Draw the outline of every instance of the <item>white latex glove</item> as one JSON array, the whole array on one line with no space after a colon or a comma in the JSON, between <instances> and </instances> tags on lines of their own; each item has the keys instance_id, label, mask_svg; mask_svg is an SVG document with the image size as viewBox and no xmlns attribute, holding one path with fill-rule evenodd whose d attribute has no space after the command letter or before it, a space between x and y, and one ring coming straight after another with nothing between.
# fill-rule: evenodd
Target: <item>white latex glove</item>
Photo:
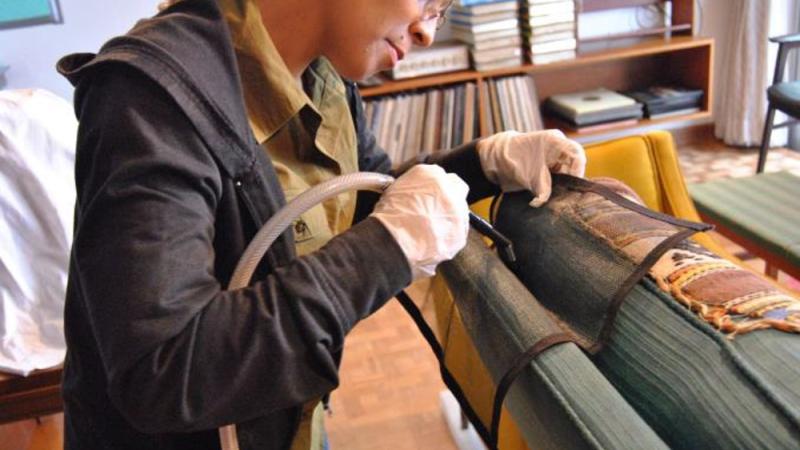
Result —
<instances>
[{"instance_id":1,"label":"white latex glove","mask_svg":"<svg viewBox=\"0 0 800 450\"><path fill-rule=\"evenodd\" d=\"M371 215L381 221L402 249L409 263L414 280L433 275L436 267L440 262L451 259L465 246L469 227L468 216L469 211L466 199L469 186L455 174L447 174L441 167L432 165L416 165L401 176L384 192Z\"/></svg>"},{"instance_id":2,"label":"white latex glove","mask_svg":"<svg viewBox=\"0 0 800 450\"><path fill-rule=\"evenodd\" d=\"M551 173L562 173L580 177L584 176L586 161L585 153L581 145L569 139L559 130L544 130L526 133L507 131L490 136L479 141L477 148L483 171L488 179L501 187L503 191L508 192L523 190L530 190L535 196L530 205L537 208L550 199L552 187Z\"/></svg>"}]
</instances>

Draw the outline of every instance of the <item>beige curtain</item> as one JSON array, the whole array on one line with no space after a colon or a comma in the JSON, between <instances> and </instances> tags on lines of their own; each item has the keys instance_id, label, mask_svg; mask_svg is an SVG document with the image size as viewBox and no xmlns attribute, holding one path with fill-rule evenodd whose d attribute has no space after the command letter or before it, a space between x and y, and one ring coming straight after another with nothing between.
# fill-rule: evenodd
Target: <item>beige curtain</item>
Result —
<instances>
[{"instance_id":1,"label":"beige curtain","mask_svg":"<svg viewBox=\"0 0 800 450\"><path fill-rule=\"evenodd\" d=\"M721 78L719 86L717 107L715 113L715 135L730 145L756 146L760 143L766 111L766 89L768 85L768 72L769 0L725 0L725 7L718 12L726 15L728 24L724 39L718 43L718 51L722 51L721 67L715 71Z\"/></svg>"}]
</instances>

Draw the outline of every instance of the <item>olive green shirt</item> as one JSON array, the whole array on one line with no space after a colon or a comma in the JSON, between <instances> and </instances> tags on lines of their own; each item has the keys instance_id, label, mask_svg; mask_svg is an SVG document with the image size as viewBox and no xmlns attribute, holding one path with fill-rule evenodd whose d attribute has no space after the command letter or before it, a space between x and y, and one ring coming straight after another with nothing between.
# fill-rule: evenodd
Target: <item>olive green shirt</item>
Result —
<instances>
[{"instance_id":1,"label":"olive green shirt","mask_svg":"<svg viewBox=\"0 0 800 450\"><path fill-rule=\"evenodd\" d=\"M224 0L223 7L233 36L250 124L256 138L271 158L288 201L309 188L339 175L358 171L358 162L356 133L346 97L345 85L328 61L323 58L314 61L299 80L292 76L263 26L258 8L252 0ZM350 192L331 199L305 213L294 225L297 250L300 255L313 251L325 244L331 237L347 229L352 223L355 206L356 192Z\"/></svg>"},{"instance_id":2,"label":"olive green shirt","mask_svg":"<svg viewBox=\"0 0 800 450\"><path fill-rule=\"evenodd\" d=\"M257 5L251 0L222 0L222 7L231 31L241 77L250 126L257 140L270 156L288 201L313 186L337 176L358 171L357 138L346 97L345 85L328 61L322 58L314 61L299 80L292 76L274 45L262 21ZM293 223L297 255L309 253L319 248L335 235L350 227L355 212L356 192L349 192L328 200L310 209ZM322 449L323 420L321 404L317 399L305 405L301 424L291 450Z\"/></svg>"}]
</instances>

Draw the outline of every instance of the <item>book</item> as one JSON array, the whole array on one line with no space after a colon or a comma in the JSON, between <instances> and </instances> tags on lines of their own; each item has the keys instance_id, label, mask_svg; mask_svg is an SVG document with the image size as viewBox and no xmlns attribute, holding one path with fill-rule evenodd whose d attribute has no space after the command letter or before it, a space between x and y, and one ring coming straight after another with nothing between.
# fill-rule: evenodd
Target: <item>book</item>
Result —
<instances>
[{"instance_id":1,"label":"book","mask_svg":"<svg viewBox=\"0 0 800 450\"><path fill-rule=\"evenodd\" d=\"M434 151L441 148L439 145L442 139L442 135L444 108L444 92L440 89L435 89L435 100L437 104L437 112L433 119L434 123L434 132L431 145Z\"/></svg>"},{"instance_id":2,"label":"book","mask_svg":"<svg viewBox=\"0 0 800 450\"><path fill-rule=\"evenodd\" d=\"M451 21L451 29L454 31L458 30L462 32L467 32L476 34L484 32L497 31L511 29L518 33L519 31L518 26L518 22L516 18L502 20L471 25L467 24L462 24L457 22Z\"/></svg>"},{"instance_id":3,"label":"book","mask_svg":"<svg viewBox=\"0 0 800 450\"><path fill-rule=\"evenodd\" d=\"M576 126L587 126L612 121L630 119L632 118L639 119L643 117L643 110L641 104L636 104L615 108L572 116L571 117L562 115L566 120Z\"/></svg>"},{"instance_id":4,"label":"book","mask_svg":"<svg viewBox=\"0 0 800 450\"><path fill-rule=\"evenodd\" d=\"M529 37L540 36L557 33L568 32L575 34L576 32L576 22L571 20L566 22L560 22L534 27L530 27L529 23L523 21L521 28L521 34L525 37Z\"/></svg>"},{"instance_id":5,"label":"book","mask_svg":"<svg viewBox=\"0 0 800 450\"><path fill-rule=\"evenodd\" d=\"M565 50L567 51L562 51L547 53L539 53L530 55L530 59L532 64L546 64L569 59L572 59L576 57L576 50Z\"/></svg>"},{"instance_id":6,"label":"book","mask_svg":"<svg viewBox=\"0 0 800 450\"><path fill-rule=\"evenodd\" d=\"M437 89L433 89L426 93L426 99L425 122L422 140L421 150L424 152L431 152L436 149L435 142L434 144L436 125L435 117L439 114L440 96L441 91Z\"/></svg>"},{"instance_id":7,"label":"book","mask_svg":"<svg viewBox=\"0 0 800 450\"><path fill-rule=\"evenodd\" d=\"M476 105L477 87L475 83L468 82L465 86L464 109L464 128L461 142L464 143L471 141L474 137L474 129L475 117L477 116Z\"/></svg>"},{"instance_id":8,"label":"book","mask_svg":"<svg viewBox=\"0 0 800 450\"><path fill-rule=\"evenodd\" d=\"M562 111L565 117L574 117L578 115L607 110L637 104L636 100L630 97L626 96L605 88L595 89L577 92L553 95L548 100L557 110Z\"/></svg>"},{"instance_id":9,"label":"book","mask_svg":"<svg viewBox=\"0 0 800 450\"><path fill-rule=\"evenodd\" d=\"M475 32L471 29L467 29L451 28L451 36L456 39L470 44L474 44L485 41L507 37L518 36L521 34L517 27L503 29L484 32Z\"/></svg>"},{"instance_id":10,"label":"book","mask_svg":"<svg viewBox=\"0 0 800 450\"><path fill-rule=\"evenodd\" d=\"M497 90L497 97L503 124L505 130L517 130L517 125L512 115L510 101L509 103L510 97L506 90L506 86L503 79L493 80Z\"/></svg>"},{"instance_id":11,"label":"book","mask_svg":"<svg viewBox=\"0 0 800 450\"><path fill-rule=\"evenodd\" d=\"M528 36L527 40L530 45L538 44L548 42L564 40L569 39L576 40L576 36L574 30L569 30L567 31L557 32L546 34Z\"/></svg>"},{"instance_id":12,"label":"book","mask_svg":"<svg viewBox=\"0 0 800 450\"><path fill-rule=\"evenodd\" d=\"M494 126L493 127L495 132L500 132L505 130L504 125L502 121L502 116L500 108L495 80L488 80L487 85L489 89L489 98L491 106L491 118L493 122Z\"/></svg>"},{"instance_id":13,"label":"book","mask_svg":"<svg viewBox=\"0 0 800 450\"><path fill-rule=\"evenodd\" d=\"M700 111L700 107L698 106L693 107L678 109L664 112L655 114L650 113L647 117L651 119L657 119L673 117L682 115L686 115L696 113Z\"/></svg>"},{"instance_id":14,"label":"book","mask_svg":"<svg viewBox=\"0 0 800 450\"><path fill-rule=\"evenodd\" d=\"M456 3L452 6L450 10L452 13L456 13L464 15L477 15L508 11L517 11L518 5L516 0L505 0L497 2L480 4L469 6L462 6Z\"/></svg>"},{"instance_id":15,"label":"book","mask_svg":"<svg viewBox=\"0 0 800 450\"><path fill-rule=\"evenodd\" d=\"M455 100L455 91L453 88L449 88L444 91L444 109L442 119L442 128L441 139L439 147L441 149L448 149L452 147L454 118Z\"/></svg>"},{"instance_id":16,"label":"book","mask_svg":"<svg viewBox=\"0 0 800 450\"><path fill-rule=\"evenodd\" d=\"M518 35L513 35L515 36L504 37L476 42L476 43L471 46L472 51L481 51L498 48L516 46L521 48L522 42L522 38Z\"/></svg>"},{"instance_id":17,"label":"book","mask_svg":"<svg viewBox=\"0 0 800 450\"><path fill-rule=\"evenodd\" d=\"M521 0L520 3L522 6L535 5L564 2L563 1L565 0Z\"/></svg>"},{"instance_id":18,"label":"book","mask_svg":"<svg viewBox=\"0 0 800 450\"><path fill-rule=\"evenodd\" d=\"M580 134L591 133L636 125L638 123L638 119L634 118L626 119L596 124L588 126L576 127L569 127L567 128Z\"/></svg>"},{"instance_id":19,"label":"book","mask_svg":"<svg viewBox=\"0 0 800 450\"><path fill-rule=\"evenodd\" d=\"M489 82L483 82L480 86L481 95L479 96L480 104L480 110L483 111L485 120L487 134L491 135L496 133L494 126L489 88ZM478 124L478 130L480 130L480 124Z\"/></svg>"},{"instance_id":20,"label":"book","mask_svg":"<svg viewBox=\"0 0 800 450\"><path fill-rule=\"evenodd\" d=\"M577 40L573 37L570 38L531 44L529 48L533 54L540 53L546 53L570 50L575 50L577 47Z\"/></svg>"},{"instance_id":21,"label":"book","mask_svg":"<svg viewBox=\"0 0 800 450\"><path fill-rule=\"evenodd\" d=\"M498 69L503 68L520 66L523 62L521 56L516 56L507 59L497 60L484 63L478 63L474 64L474 68L479 71L486 71Z\"/></svg>"},{"instance_id":22,"label":"book","mask_svg":"<svg viewBox=\"0 0 800 450\"><path fill-rule=\"evenodd\" d=\"M560 1L538 4L528 4L526 7L524 4L522 8L523 14L527 13L528 17L541 16L546 15L561 14L565 13L574 14L575 8L575 3L571 0L564 0Z\"/></svg>"},{"instance_id":23,"label":"book","mask_svg":"<svg viewBox=\"0 0 800 450\"><path fill-rule=\"evenodd\" d=\"M625 94L644 104L645 112L649 116L667 113L672 111L694 107L699 107L701 101L704 93L703 89L694 89L672 86L654 86L640 90L628 91Z\"/></svg>"},{"instance_id":24,"label":"book","mask_svg":"<svg viewBox=\"0 0 800 450\"><path fill-rule=\"evenodd\" d=\"M454 6L463 6L461 7L480 5L492 3L500 3L508 0L455 0Z\"/></svg>"},{"instance_id":25,"label":"book","mask_svg":"<svg viewBox=\"0 0 800 450\"><path fill-rule=\"evenodd\" d=\"M449 147L455 147L460 145L462 141L465 115L464 109L465 105L464 98L465 100L465 84L459 84L453 89L455 90L454 101L452 133L451 139Z\"/></svg>"},{"instance_id":26,"label":"book","mask_svg":"<svg viewBox=\"0 0 800 450\"><path fill-rule=\"evenodd\" d=\"M449 14L448 19L452 24L473 25L512 19L516 21L517 17L517 11L504 11L488 14L473 15L469 14L461 14L454 11Z\"/></svg>"},{"instance_id":27,"label":"book","mask_svg":"<svg viewBox=\"0 0 800 450\"><path fill-rule=\"evenodd\" d=\"M384 104L384 111L382 115L381 120L378 125L377 130L379 134L377 138L380 145L391 159L391 155L389 145L389 131L390 125L394 119L394 106L396 102L395 97L391 96L384 99L383 106Z\"/></svg>"},{"instance_id":28,"label":"book","mask_svg":"<svg viewBox=\"0 0 800 450\"><path fill-rule=\"evenodd\" d=\"M462 70L469 68L469 50L466 44L456 41L449 42L438 42L427 48L414 47L403 60L398 61L396 65L386 73L390 78L396 80L447 72Z\"/></svg>"},{"instance_id":29,"label":"book","mask_svg":"<svg viewBox=\"0 0 800 450\"><path fill-rule=\"evenodd\" d=\"M522 53L521 47L517 46L513 46L511 47L506 47L481 51L473 51L472 54L474 63L479 64L483 64L499 60L508 59L512 57L521 57Z\"/></svg>"},{"instance_id":30,"label":"book","mask_svg":"<svg viewBox=\"0 0 800 450\"><path fill-rule=\"evenodd\" d=\"M520 18L520 23L533 28L574 21L574 11L566 12L552 14L531 16L521 15Z\"/></svg>"},{"instance_id":31,"label":"book","mask_svg":"<svg viewBox=\"0 0 800 450\"><path fill-rule=\"evenodd\" d=\"M516 85L519 96L519 100L524 120L523 129L520 131L533 131L542 129L542 122L539 110L538 99L536 94L534 81L531 76L518 76L513 78Z\"/></svg>"},{"instance_id":32,"label":"book","mask_svg":"<svg viewBox=\"0 0 800 450\"><path fill-rule=\"evenodd\" d=\"M539 98L533 76L525 76L525 83L528 93L526 97L529 99L528 104L533 120L534 130L539 130L544 129L543 121L539 104Z\"/></svg>"},{"instance_id":33,"label":"book","mask_svg":"<svg viewBox=\"0 0 800 450\"><path fill-rule=\"evenodd\" d=\"M546 122L548 128L557 128L572 132L579 134L585 134L621 128L629 126L633 126L640 122L638 118L629 118L610 121L589 125L578 126L562 119L548 114Z\"/></svg>"}]
</instances>

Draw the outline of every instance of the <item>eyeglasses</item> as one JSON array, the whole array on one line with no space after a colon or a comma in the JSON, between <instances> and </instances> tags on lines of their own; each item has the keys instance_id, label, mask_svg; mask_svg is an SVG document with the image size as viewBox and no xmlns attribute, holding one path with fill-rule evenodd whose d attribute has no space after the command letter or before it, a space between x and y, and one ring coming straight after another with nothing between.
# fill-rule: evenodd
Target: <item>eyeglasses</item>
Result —
<instances>
[{"instance_id":1,"label":"eyeglasses","mask_svg":"<svg viewBox=\"0 0 800 450\"><path fill-rule=\"evenodd\" d=\"M453 0L420 0L420 3L424 3L423 8L422 20L425 21L436 20L436 30L440 29L444 24L446 20L445 13L455 1Z\"/></svg>"}]
</instances>

